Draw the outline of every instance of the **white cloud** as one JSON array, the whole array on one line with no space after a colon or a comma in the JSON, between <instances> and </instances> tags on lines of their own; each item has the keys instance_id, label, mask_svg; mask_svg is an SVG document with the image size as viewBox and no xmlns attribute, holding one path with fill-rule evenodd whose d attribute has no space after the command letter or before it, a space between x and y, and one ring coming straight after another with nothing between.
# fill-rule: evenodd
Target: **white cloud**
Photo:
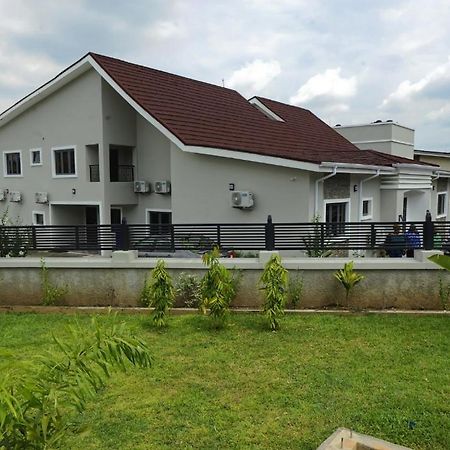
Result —
<instances>
[{"instance_id":1,"label":"white cloud","mask_svg":"<svg viewBox=\"0 0 450 450\"><path fill-rule=\"evenodd\" d=\"M164 40L183 37L186 33L184 27L178 23L170 21L158 21L157 23L150 25L150 28L147 34L148 37L154 38L158 40Z\"/></svg>"},{"instance_id":2,"label":"white cloud","mask_svg":"<svg viewBox=\"0 0 450 450\"><path fill-rule=\"evenodd\" d=\"M357 87L357 80L355 76L347 78L341 76L341 67L331 69L327 69L324 73L319 73L311 77L304 85L300 87L296 94L289 99L290 103L296 105L302 105L318 99L325 99L336 100L349 98L355 95ZM346 109L345 104L339 103L341 110Z\"/></svg>"},{"instance_id":3,"label":"white cloud","mask_svg":"<svg viewBox=\"0 0 450 450\"><path fill-rule=\"evenodd\" d=\"M446 81L450 82L450 56L447 62L437 67L417 81L412 83L410 80L404 80L398 85L397 89L388 95L383 101L381 106L385 107L393 103L397 103L406 102L410 100L419 93L422 93L439 84Z\"/></svg>"},{"instance_id":4,"label":"white cloud","mask_svg":"<svg viewBox=\"0 0 450 450\"><path fill-rule=\"evenodd\" d=\"M228 81L226 81L226 86L231 88L255 91L260 91L265 87L276 77L281 73L281 67L278 61L274 60L268 61L257 59L252 62L247 64L243 67L233 72L233 73Z\"/></svg>"}]
</instances>

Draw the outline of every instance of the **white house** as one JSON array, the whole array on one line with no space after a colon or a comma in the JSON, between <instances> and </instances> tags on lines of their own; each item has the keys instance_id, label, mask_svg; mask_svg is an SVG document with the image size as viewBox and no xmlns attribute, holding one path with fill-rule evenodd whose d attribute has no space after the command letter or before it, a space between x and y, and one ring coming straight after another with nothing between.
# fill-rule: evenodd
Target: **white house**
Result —
<instances>
[{"instance_id":1,"label":"white house","mask_svg":"<svg viewBox=\"0 0 450 450\"><path fill-rule=\"evenodd\" d=\"M260 97L245 99L236 91L96 54L89 53L48 82L0 114L0 211L7 208L11 217L19 216L23 224L53 224L118 223L125 217L129 223L199 223L264 222L270 213L276 222L306 222L318 215L329 222L348 221L395 221L402 214L409 220L423 220L425 211L433 206L433 181L440 173L440 189L447 191L447 172L429 163L414 161L411 154L385 151L374 144L370 147L381 150L362 150L307 110Z\"/></svg>"}]
</instances>

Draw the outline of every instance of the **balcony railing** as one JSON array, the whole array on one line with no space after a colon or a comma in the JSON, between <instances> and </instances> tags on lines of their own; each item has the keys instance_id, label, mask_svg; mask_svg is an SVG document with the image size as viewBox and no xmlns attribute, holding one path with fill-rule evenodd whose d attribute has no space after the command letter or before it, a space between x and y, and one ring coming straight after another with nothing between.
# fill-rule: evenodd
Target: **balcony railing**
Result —
<instances>
[{"instance_id":1,"label":"balcony railing","mask_svg":"<svg viewBox=\"0 0 450 450\"><path fill-rule=\"evenodd\" d=\"M99 170L99 166L98 164L96 165L90 165L89 168L90 178L90 182L100 182L100 175Z\"/></svg>"},{"instance_id":2,"label":"balcony railing","mask_svg":"<svg viewBox=\"0 0 450 450\"><path fill-rule=\"evenodd\" d=\"M110 174L110 181L113 182L130 182L134 181L134 165L117 165L119 166L111 167Z\"/></svg>"}]
</instances>

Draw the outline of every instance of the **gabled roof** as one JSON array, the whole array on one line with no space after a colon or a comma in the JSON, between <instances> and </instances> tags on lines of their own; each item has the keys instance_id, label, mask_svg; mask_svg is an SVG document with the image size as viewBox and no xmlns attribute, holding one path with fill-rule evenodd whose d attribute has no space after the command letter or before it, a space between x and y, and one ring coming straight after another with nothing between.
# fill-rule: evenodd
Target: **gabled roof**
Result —
<instances>
[{"instance_id":1,"label":"gabled roof","mask_svg":"<svg viewBox=\"0 0 450 450\"><path fill-rule=\"evenodd\" d=\"M419 164L415 161L396 157L374 151L361 150L351 143L308 110L260 97L255 97L249 101L233 90L90 52L65 71L0 115L0 123L8 114L17 115L30 104L37 102L47 89L50 93L58 89L58 83L64 84L64 78L71 79L89 67L93 67L134 106L165 131L168 136L173 136L189 151L200 148L225 150L315 164L329 162L367 166L391 167L397 164ZM261 111L265 109L274 114L267 115ZM232 157L231 152L222 155Z\"/></svg>"}]
</instances>

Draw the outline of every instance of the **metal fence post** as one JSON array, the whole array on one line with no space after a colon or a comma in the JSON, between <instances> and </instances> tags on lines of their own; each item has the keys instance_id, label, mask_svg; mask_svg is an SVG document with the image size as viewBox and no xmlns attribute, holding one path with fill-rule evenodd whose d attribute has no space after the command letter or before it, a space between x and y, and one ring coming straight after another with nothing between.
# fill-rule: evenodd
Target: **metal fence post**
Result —
<instances>
[{"instance_id":1,"label":"metal fence post","mask_svg":"<svg viewBox=\"0 0 450 450\"><path fill-rule=\"evenodd\" d=\"M37 248L36 229L36 227L34 226L32 226L32 246L33 250L36 250Z\"/></svg>"},{"instance_id":2,"label":"metal fence post","mask_svg":"<svg viewBox=\"0 0 450 450\"><path fill-rule=\"evenodd\" d=\"M176 251L175 244L175 232L174 225L172 224L170 224L170 233L171 247L171 251L174 252Z\"/></svg>"},{"instance_id":3,"label":"metal fence post","mask_svg":"<svg viewBox=\"0 0 450 450\"><path fill-rule=\"evenodd\" d=\"M375 249L376 243L376 231L375 226L372 222L371 226L370 239L370 245L372 249Z\"/></svg>"},{"instance_id":4,"label":"metal fence post","mask_svg":"<svg viewBox=\"0 0 450 450\"><path fill-rule=\"evenodd\" d=\"M274 224L272 223L272 219L271 215L268 215L267 219L267 223L265 225L265 250L271 251L274 250L275 244L275 235Z\"/></svg>"},{"instance_id":5,"label":"metal fence post","mask_svg":"<svg viewBox=\"0 0 450 450\"><path fill-rule=\"evenodd\" d=\"M434 225L432 221L432 217L430 212L431 211L427 210L423 230L423 245L425 250L432 250L433 248L433 243Z\"/></svg>"},{"instance_id":6,"label":"metal fence post","mask_svg":"<svg viewBox=\"0 0 450 450\"><path fill-rule=\"evenodd\" d=\"M129 250L130 243L129 234L129 228L127 223L125 222L120 225L121 239L121 250L125 251Z\"/></svg>"}]
</instances>

